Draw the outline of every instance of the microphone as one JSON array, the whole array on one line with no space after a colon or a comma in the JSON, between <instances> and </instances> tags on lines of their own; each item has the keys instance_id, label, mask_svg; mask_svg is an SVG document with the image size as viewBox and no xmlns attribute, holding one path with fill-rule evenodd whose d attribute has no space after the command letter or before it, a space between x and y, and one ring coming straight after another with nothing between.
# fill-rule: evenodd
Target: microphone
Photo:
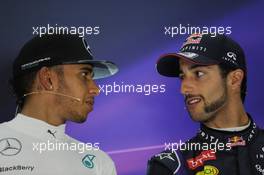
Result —
<instances>
[{"instance_id":1,"label":"microphone","mask_svg":"<svg viewBox=\"0 0 264 175\"><path fill-rule=\"evenodd\" d=\"M60 93L56 92L46 91L37 91L35 92L31 92L23 95L23 98L30 95L40 94L44 93L56 95L65 97L70 98L79 102L81 102L81 99L76 97Z\"/></svg>"}]
</instances>

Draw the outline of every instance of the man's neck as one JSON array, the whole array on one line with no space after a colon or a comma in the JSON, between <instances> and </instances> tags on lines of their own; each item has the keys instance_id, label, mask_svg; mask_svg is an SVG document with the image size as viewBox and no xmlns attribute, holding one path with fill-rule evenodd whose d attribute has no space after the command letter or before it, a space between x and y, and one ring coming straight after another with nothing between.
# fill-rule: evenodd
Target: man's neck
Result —
<instances>
[{"instance_id":1,"label":"man's neck","mask_svg":"<svg viewBox=\"0 0 264 175\"><path fill-rule=\"evenodd\" d=\"M33 103L32 101L27 103L26 103L23 108L21 112L19 112L27 116L41 120L49 124L54 126L58 126L65 123L65 121L63 120L54 113L54 108L48 108L47 105L40 104L38 103Z\"/></svg>"}]
</instances>

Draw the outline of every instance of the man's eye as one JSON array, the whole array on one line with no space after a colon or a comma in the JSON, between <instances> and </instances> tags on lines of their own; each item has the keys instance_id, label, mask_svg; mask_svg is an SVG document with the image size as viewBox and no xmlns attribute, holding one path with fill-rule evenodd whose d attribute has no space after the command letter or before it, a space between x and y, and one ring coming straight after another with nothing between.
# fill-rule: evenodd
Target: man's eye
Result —
<instances>
[{"instance_id":1,"label":"man's eye","mask_svg":"<svg viewBox=\"0 0 264 175\"><path fill-rule=\"evenodd\" d=\"M93 79L94 75L94 73L92 72L82 72L81 75L83 78L88 79Z\"/></svg>"},{"instance_id":2,"label":"man's eye","mask_svg":"<svg viewBox=\"0 0 264 175\"><path fill-rule=\"evenodd\" d=\"M89 72L82 72L81 75L82 77L87 78L92 78L94 76Z\"/></svg>"},{"instance_id":3,"label":"man's eye","mask_svg":"<svg viewBox=\"0 0 264 175\"><path fill-rule=\"evenodd\" d=\"M197 77L201 77L205 74L203 72L199 71L197 71L196 74Z\"/></svg>"},{"instance_id":4,"label":"man's eye","mask_svg":"<svg viewBox=\"0 0 264 175\"><path fill-rule=\"evenodd\" d=\"M88 72L82 72L81 75L85 77L88 75Z\"/></svg>"}]
</instances>

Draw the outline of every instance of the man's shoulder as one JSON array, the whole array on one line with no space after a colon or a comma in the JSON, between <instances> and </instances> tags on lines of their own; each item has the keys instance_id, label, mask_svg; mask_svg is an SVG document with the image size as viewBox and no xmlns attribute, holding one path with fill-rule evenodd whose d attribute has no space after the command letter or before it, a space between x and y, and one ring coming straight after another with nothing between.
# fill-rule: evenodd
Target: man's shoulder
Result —
<instances>
[{"instance_id":1,"label":"man's shoulder","mask_svg":"<svg viewBox=\"0 0 264 175\"><path fill-rule=\"evenodd\" d=\"M260 127L258 126L257 130L262 133L264 133L264 128L262 127Z\"/></svg>"},{"instance_id":2,"label":"man's shoulder","mask_svg":"<svg viewBox=\"0 0 264 175\"><path fill-rule=\"evenodd\" d=\"M0 137L6 136L11 134L15 133L15 129L14 131L10 126L10 121L8 122L0 123Z\"/></svg>"},{"instance_id":3,"label":"man's shoulder","mask_svg":"<svg viewBox=\"0 0 264 175\"><path fill-rule=\"evenodd\" d=\"M263 137L264 139L264 129L260 127L257 127L257 131L258 133L257 137L263 138L261 139L264 140Z\"/></svg>"}]
</instances>

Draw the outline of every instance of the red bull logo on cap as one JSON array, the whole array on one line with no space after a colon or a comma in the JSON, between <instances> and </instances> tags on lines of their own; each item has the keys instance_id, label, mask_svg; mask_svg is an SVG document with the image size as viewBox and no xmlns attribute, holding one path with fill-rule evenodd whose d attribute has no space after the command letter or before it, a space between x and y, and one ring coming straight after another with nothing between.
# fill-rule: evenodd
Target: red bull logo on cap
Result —
<instances>
[{"instance_id":1,"label":"red bull logo on cap","mask_svg":"<svg viewBox=\"0 0 264 175\"><path fill-rule=\"evenodd\" d=\"M203 34L195 33L197 34L193 34L188 37L185 42L184 42L182 47L183 47L188 44L199 44L201 41Z\"/></svg>"}]
</instances>

